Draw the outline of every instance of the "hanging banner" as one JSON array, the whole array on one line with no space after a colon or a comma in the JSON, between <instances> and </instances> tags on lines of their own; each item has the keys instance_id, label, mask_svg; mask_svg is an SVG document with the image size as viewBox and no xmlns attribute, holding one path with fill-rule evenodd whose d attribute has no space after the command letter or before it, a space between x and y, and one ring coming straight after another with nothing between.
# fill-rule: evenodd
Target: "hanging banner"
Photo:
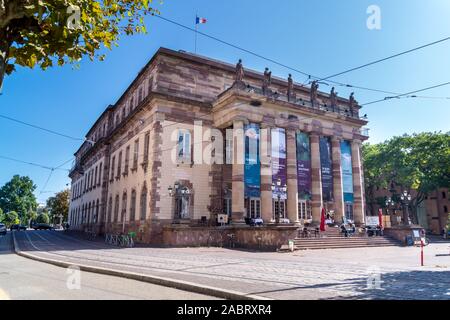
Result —
<instances>
[{"instance_id":1,"label":"hanging banner","mask_svg":"<svg viewBox=\"0 0 450 320\"><path fill-rule=\"evenodd\" d=\"M309 135L301 132L296 133L296 148L297 170L298 196L298 200L311 200L311 159L310 144Z\"/></svg>"},{"instance_id":2,"label":"hanging banner","mask_svg":"<svg viewBox=\"0 0 450 320\"><path fill-rule=\"evenodd\" d=\"M344 198L344 202L353 202L353 184L352 169L352 165L351 146L349 141L341 141L341 160L342 176L343 188Z\"/></svg>"},{"instance_id":3,"label":"hanging banner","mask_svg":"<svg viewBox=\"0 0 450 320\"><path fill-rule=\"evenodd\" d=\"M273 199L277 199L280 195L280 199L287 200L287 193L282 191L282 189L287 183L287 165L286 142L286 134L284 128L276 128L271 130L271 148L272 170L272 182L275 186L275 189L272 194ZM282 185L278 186L277 184L278 180L280 180Z\"/></svg>"},{"instance_id":4,"label":"hanging banner","mask_svg":"<svg viewBox=\"0 0 450 320\"><path fill-rule=\"evenodd\" d=\"M244 134L245 142L245 154L244 175L245 197L260 197L260 163L259 146L260 132L258 124L249 124L244 126L245 136Z\"/></svg>"},{"instance_id":5,"label":"hanging banner","mask_svg":"<svg viewBox=\"0 0 450 320\"><path fill-rule=\"evenodd\" d=\"M320 154L321 170L322 192L324 201L332 201L333 197L333 182L332 169L331 146L330 139L327 137L320 137Z\"/></svg>"}]
</instances>

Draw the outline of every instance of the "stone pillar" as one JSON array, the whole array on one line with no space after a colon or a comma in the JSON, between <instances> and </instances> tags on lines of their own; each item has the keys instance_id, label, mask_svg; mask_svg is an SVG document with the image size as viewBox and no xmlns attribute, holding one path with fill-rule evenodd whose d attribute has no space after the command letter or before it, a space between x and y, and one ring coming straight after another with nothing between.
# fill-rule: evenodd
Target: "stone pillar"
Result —
<instances>
[{"instance_id":1,"label":"stone pillar","mask_svg":"<svg viewBox=\"0 0 450 320\"><path fill-rule=\"evenodd\" d=\"M298 214L298 195L297 172L297 166L296 143L296 130L292 129L287 129L286 132L287 164L287 216L291 223L299 223Z\"/></svg>"},{"instance_id":2,"label":"stone pillar","mask_svg":"<svg viewBox=\"0 0 450 320\"><path fill-rule=\"evenodd\" d=\"M272 195L271 184L272 186L272 177L271 154L271 131L270 127L262 127L260 134L260 150L261 172L261 216L264 222L268 223L272 220L273 216Z\"/></svg>"},{"instance_id":3,"label":"stone pillar","mask_svg":"<svg viewBox=\"0 0 450 320\"><path fill-rule=\"evenodd\" d=\"M332 143L332 156L333 178L333 186L334 202L335 218L335 222L340 223L343 221L343 217L345 212L344 206L343 187L342 177L341 156L341 140L336 137L332 137L331 141Z\"/></svg>"},{"instance_id":4,"label":"stone pillar","mask_svg":"<svg viewBox=\"0 0 450 320\"><path fill-rule=\"evenodd\" d=\"M237 120L233 122L233 153L232 176L232 224L240 224L244 223L245 208L244 199L245 201L244 194L245 191L244 186L244 165L245 161L244 136L244 120Z\"/></svg>"},{"instance_id":5,"label":"stone pillar","mask_svg":"<svg viewBox=\"0 0 450 320\"><path fill-rule=\"evenodd\" d=\"M312 188L312 196L311 200L312 210L312 216L313 224L320 224L321 216L321 211L323 204L321 173L320 155L319 138L318 134L314 133L310 135L311 151L311 166Z\"/></svg>"},{"instance_id":6,"label":"stone pillar","mask_svg":"<svg viewBox=\"0 0 450 320\"><path fill-rule=\"evenodd\" d=\"M352 170L353 176L354 198L353 212L354 216L355 224L359 225L365 223L365 219L364 214L365 210L364 206L363 197L364 193L361 168L362 169L361 155L360 153L361 141L357 140L353 140L351 145L352 155Z\"/></svg>"}]
</instances>

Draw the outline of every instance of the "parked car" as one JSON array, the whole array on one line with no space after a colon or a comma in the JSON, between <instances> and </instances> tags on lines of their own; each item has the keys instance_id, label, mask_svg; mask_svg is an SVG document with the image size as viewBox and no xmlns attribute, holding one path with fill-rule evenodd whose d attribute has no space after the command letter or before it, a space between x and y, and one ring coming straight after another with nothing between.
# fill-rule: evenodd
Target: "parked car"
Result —
<instances>
[{"instance_id":1,"label":"parked car","mask_svg":"<svg viewBox=\"0 0 450 320\"><path fill-rule=\"evenodd\" d=\"M54 228L49 224L41 223L37 223L32 226L33 229L38 230L51 230Z\"/></svg>"},{"instance_id":2,"label":"parked car","mask_svg":"<svg viewBox=\"0 0 450 320\"><path fill-rule=\"evenodd\" d=\"M11 231L14 230L27 230L27 226L19 224L13 224L15 225L11 225L10 229Z\"/></svg>"},{"instance_id":3,"label":"parked car","mask_svg":"<svg viewBox=\"0 0 450 320\"><path fill-rule=\"evenodd\" d=\"M0 234L2 235L6 235L7 231L7 229L5 225L0 223Z\"/></svg>"}]
</instances>

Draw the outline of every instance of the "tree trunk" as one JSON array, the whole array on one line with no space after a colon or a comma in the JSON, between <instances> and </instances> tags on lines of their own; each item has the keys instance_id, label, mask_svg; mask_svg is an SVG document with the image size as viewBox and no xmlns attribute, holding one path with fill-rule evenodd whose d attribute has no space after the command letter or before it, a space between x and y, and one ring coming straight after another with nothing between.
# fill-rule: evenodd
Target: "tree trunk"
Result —
<instances>
[{"instance_id":1,"label":"tree trunk","mask_svg":"<svg viewBox=\"0 0 450 320\"><path fill-rule=\"evenodd\" d=\"M6 31L4 30L0 30L0 94L2 91L2 87L6 70L7 61L9 52L10 45L6 39Z\"/></svg>"}]
</instances>

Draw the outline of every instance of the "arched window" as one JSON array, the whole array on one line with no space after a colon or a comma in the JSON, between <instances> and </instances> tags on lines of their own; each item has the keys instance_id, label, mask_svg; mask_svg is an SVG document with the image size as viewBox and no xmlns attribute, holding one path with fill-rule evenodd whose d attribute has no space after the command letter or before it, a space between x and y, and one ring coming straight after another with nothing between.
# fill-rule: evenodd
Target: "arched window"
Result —
<instances>
[{"instance_id":1,"label":"arched window","mask_svg":"<svg viewBox=\"0 0 450 320\"><path fill-rule=\"evenodd\" d=\"M130 207L130 217L129 221L135 221L136 213L136 191L133 189L131 193L131 197L130 202L131 200Z\"/></svg>"},{"instance_id":2,"label":"arched window","mask_svg":"<svg viewBox=\"0 0 450 320\"><path fill-rule=\"evenodd\" d=\"M117 222L118 222L119 205L120 199L119 195L116 195L115 201L114 214L114 220L112 221Z\"/></svg>"},{"instance_id":3,"label":"arched window","mask_svg":"<svg viewBox=\"0 0 450 320\"><path fill-rule=\"evenodd\" d=\"M147 202L147 188L145 182L141 192L140 203L140 220L146 220Z\"/></svg>"}]
</instances>

